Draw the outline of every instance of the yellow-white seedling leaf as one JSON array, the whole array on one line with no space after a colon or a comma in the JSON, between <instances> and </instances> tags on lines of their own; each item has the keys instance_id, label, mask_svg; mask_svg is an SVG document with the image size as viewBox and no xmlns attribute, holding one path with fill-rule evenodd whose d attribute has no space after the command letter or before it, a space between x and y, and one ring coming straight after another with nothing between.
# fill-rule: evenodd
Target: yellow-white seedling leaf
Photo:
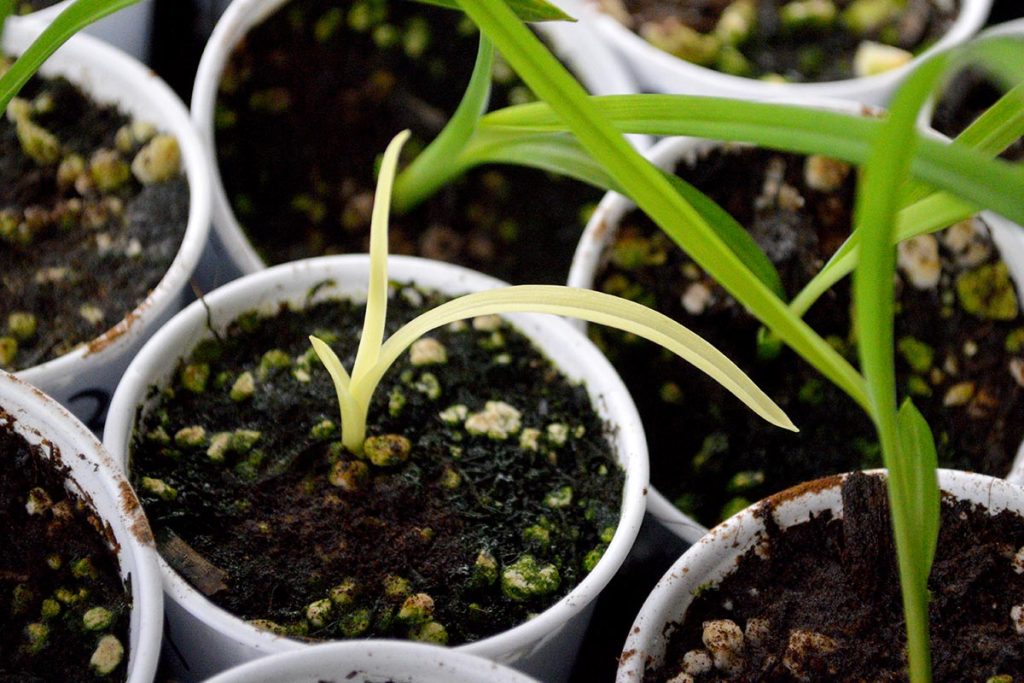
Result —
<instances>
[{"instance_id":1,"label":"yellow-white seedling leaf","mask_svg":"<svg viewBox=\"0 0 1024 683\"><path fill-rule=\"evenodd\" d=\"M355 453L360 453L365 435L365 410L362 410L350 389L350 378L337 355L329 345L315 336L310 336L309 339L315 352L332 378L338 399L342 430L342 439L345 446Z\"/></svg>"},{"instance_id":2,"label":"yellow-white seedling leaf","mask_svg":"<svg viewBox=\"0 0 1024 683\"><path fill-rule=\"evenodd\" d=\"M397 135L391 142L384 153L377 184L371 222L370 245L370 268L365 316L360 342L353 367L352 384L358 386L367 368L372 367L377 361L383 338L386 320L388 288L388 227L392 190L402 147L412 134L407 130Z\"/></svg>"},{"instance_id":3,"label":"yellow-white seedling leaf","mask_svg":"<svg viewBox=\"0 0 1024 683\"><path fill-rule=\"evenodd\" d=\"M676 354L713 378L768 422L791 431L798 431L786 414L733 363L707 341L670 318L637 303L595 291L548 285L528 285L503 288L470 294L450 301L421 315L398 330L382 347L379 361L357 391L357 402L368 402L373 389L390 366L414 341L429 331L455 321L483 315L520 312L543 313L572 317L630 332L660 345Z\"/></svg>"}]
</instances>

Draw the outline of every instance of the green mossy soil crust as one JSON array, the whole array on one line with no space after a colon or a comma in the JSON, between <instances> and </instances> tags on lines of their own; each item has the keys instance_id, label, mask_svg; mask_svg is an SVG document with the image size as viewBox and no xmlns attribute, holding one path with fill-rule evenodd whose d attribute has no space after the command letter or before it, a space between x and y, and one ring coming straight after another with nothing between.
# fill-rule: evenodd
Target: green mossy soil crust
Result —
<instances>
[{"instance_id":1,"label":"green mossy soil crust","mask_svg":"<svg viewBox=\"0 0 1024 683\"><path fill-rule=\"evenodd\" d=\"M340 3L335 0L295 0L251 31L232 55L221 80L216 118L216 147L225 187L235 215L263 259L274 264L327 253L366 253L377 161L391 138L406 127L414 133L405 153L408 160L438 134L457 105L469 81L478 45L477 31L463 14L401 0L360 0ZM601 194L597 189L537 171L513 167L476 169L444 189L408 215L392 217L390 232L391 251L459 263L516 283L564 283L582 227ZM495 71L492 106L532 100L530 93L499 58Z\"/></svg>"},{"instance_id":2,"label":"green mossy soil crust","mask_svg":"<svg viewBox=\"0 0 1024 683\"><path fill-rule=\"evenodd\" d=\"M848 79L899 66L927 48L944 35L959 15L959 0L797 0L789 2L778 0L600 0L602 7L655 46L685 60L732 75L784 82L822 82Z\"/></svg>"},{"instance_id":3,"label":"green mossy soil crust","mask_svg":"<svg viewBox=\"0 0 1024 683\"><path fill-rule=\"evenodd\" d=\"M664 666L644 681L667 681L689 669L692 683L723 681L906 681L905 626L884 481L878 477L855 473L843 481L843 517L825 511L800 524L782 530L775 524L770 501L759 512L767 528L757 546L740 557L735 570L715 585L700 591L686 611L683 624L671 635ZM994 515L974 504L946 496L943 501L937 554L929 581L933 681L942 682L970 681L1008 683L1024 677L1024 546L1024 519L1007 510Z\"/></svg>"},{"instance_id":4,"label":"green mossy soil crust","mask_svg":"<svg viewBox=\"0 0 1024 683\"><path fill-rule=\"evenodd\" d=\"M66 467L55 466L49 457L14 431L14 419L0 407L0 460L4 464L0 485L0 589L0 683L125 681L131 600L119 573L117 558L105 540L108 528L82 500L65 490ZM57 463L62 454L54 453Z\"/></svg>"},{"instance_id":5,"label":"green mossy soil crust","mask_svg":"<svg viewBox=\"0 0 1024 683\"><path fill-rule=\"evenodd\" d=\"M334 300L266 317L246 314L233 323L221 341L201 342L138 427L132 448L133 476L166 559L211 600L235 614L282 633L313 638L396 637L459 644L510 628L554 603L582 579L603 553L617 524L624 478L584 388L568 382L523 336L494 316L440 329L419 342L386 375L371 405L365 459L356 457L341 447L335 389L307 341L311 331L329 341L350 368L361 330L364 306ZM391 298L389 330L441 299L409 287Z\"/></svg>"},{"instance_id":6,"label":"green mossy soil crust","mask_svg":"<svg viewBox=\"0 0 1024 683\"><path fill-rule=\"evenodd\" d=\"M180 173L180 152L173 137L160 134L149 124L133 122L113 106L97 104L67 80L33 78L14 101L0 127L0 369L20 370L56 358L100 336L138 306L164 275L178 251L188 220L189 196L187 183Z\"/></svg>"},{"instance_id":7,"label":"green mossy soil crust","mask_svg":"<svg viewBox=\"0 0 1024 683\"><path fill-rule=\"evenodd\" d=\"M735 362L791 416L802 432L794 434L768 425L698 372L615 331L594 328L591 335L616 366L638 404L649 442L653 484L682 510L709 527L761 497L825 475L882 465L872 423L853 401L785 347L775 356L757 342L759 324L646 218L634 211L626 216L595 280L597 288L650 305L704 336ZM900 247L896 328L898 389L911 397L932 425L943 465L1005 477L1024 435L1024 321L1014 287L985 226L972 220L932 236L916 238ZM683 162L676 172L708 194L744 225L778 268L788 297L792 297L810 280L849 233L855 174L839 162L739 147L717 148L701 156L695 168ZM819 300L806 317L811 326L856 365L855 334L851 327L849 279L845 279Z\"/></svg>"},{"instance_id":8,"label":"green mossy soil crust","mask_svg":"<svg viewBox=\"0 0 1024 683\"><path fill-rule=\"evenodd\" d=\"M951 80L937 103L931 125L940 132L950 137L956 137L1006 92L997 86L983 71L973 68L969 68L961 71ZM1001 156L1010 161L1024 160L1024 138L1018 140L1003 152Z\"/></svg>"}]
</instances>

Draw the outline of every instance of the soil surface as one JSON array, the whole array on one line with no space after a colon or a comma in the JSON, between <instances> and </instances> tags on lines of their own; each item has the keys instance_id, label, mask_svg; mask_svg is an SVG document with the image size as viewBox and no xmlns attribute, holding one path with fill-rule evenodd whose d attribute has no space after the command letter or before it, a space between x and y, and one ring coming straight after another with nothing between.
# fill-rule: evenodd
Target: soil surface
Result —
<instances>
[{"instance_id":1,"label":"soil surface","mask_svg":"<svg viewBox=\"0 0 1024 683\"><path fill-rule=\"evenodd\" d=\"M846 480L842 488L844 512L840 519L825 511L804 523L783 530L776 526L768 502L761 513L767 529L759 546L743 554L735 570L718 584L701 591L686 612L684 624L671 636L666 666L644 680L664 682L682 670L684 654L703 650L702 633L710 621L727 620L744 631L737 656L726 652L721 663L734 667L729 674L720 665L692 677L696 683L712 681L907 681L903 649L905 627L884 482L880 478L856 473ZM1024 676L1024 623L1019 614L1024 598L1024 519L1006 510L994 516L971 503L946 497L942 506L941 529L929 586L934 681L1012 681Z\"/></svg>"},{"instance_id":2,"label":"soil surface","mask_svg":"<svg viewBox=\"0 0 1024 683\"><path fill-rule=\"evenodd\" d=\"M707 338L752 377L793 419L802 432L795 434L770 427L701 373L618 332L593 327L591 334L622 375L641 412L649 442L653 484L681 509L710 527L752 502L793 485L828 474L881 466L880 453L872 424L856 404L787 348L775 355L757 342L759 324L645 217L635 211L627 215L595 281L599 289L651 305ZM984 226L974 220L901 247L896 327L898 388L903 396L911 396L933 429L943 465L1005 477L1024 436L1024 319L1013 287ZM778 268L788 297L794 297L849 234L855 177L835 165L834 190L813 190L804 177L808 163L800 156L736 147L703 155L695 170L683 163L676 172L710 196L744 225ZM811 326L856 366L855 334L851 328L849 279L845 279L819 300L806 317Z\"/></svg>"},{"instance_id":3,"label":"soil surface","mask_svg":"<svg viewBox=\"0 0 1024 683\"><path fill-rule=\"evenodd\" d=\"M319 639L380 636L463 643L515 626L555 602L583 578L606 548L617 523L624 476L612 457L604 429L582 386L570 384L518 333L493 317L441 329L401 358L378 386L369 414L368 433L395 445L388 458L375 458L368 440L367 461L348 453L339 442L336 392L307 342L311 331L331 341L347 368L352 366L364 309L344 301L332 301L266 318L248 314L233 324L222 342L202 342L141 424L133 448L133 475L165 558L201 591L227 610L277 632ZM410 287L391 298L389 330L412 317L426 296Z\"/></svg>"},{"instance_id":4,"label":"soil surface","mask_svg":"<svg viewBox=\"0 0 1024 683\"><path fill-rule=\"evenodd\" d=\"M788 3L778 0L599 0L604 9L657 47L688 61L734 75L784 82L819 82L849 79L858 75L855 65L859 47L868 42L881 44L884 49L896 48L906 53L908 59L926 49L945 34L957 18L960 3L931 0L910 0L906 3L892 2L888 11L872 12L870 21L857 5L872 5L861 0L834 0ZM884 7L886 3L874 2L875 10Z\"/></svg>"},{"instance_id":5,"label":"soil surface","mask_svg":"<svg viewBox=\"0 0 1024 683\"><path fill-rule=\"evenodd\" d=\"M16 5L16 12L22 15L50 7L62 1L63 0L20 0Z\"/></svg>"},{"instance_id":6,"label":"soil surface","mask_svg":"<svg viewBox=\"0 0 1024 683\"><path fill-rule=\"evenodd\" d=\"M937 103L932 122L934 128L948 136L956 137L1006 92L981 71L972 67L961 71L954 77ZM1007 160L1018 161L1024 159L1024 138L1020 138L1000 155Z\"/></svg>"},{"instance_id":7,"label":"soil surface","mask_svg":"<svg viewBox=\"0 0 1024 683\"><path fill-rule=\"evenodd\" d=\"M103 334L137 306L159 282L177 253L188 220L189 198L187 183L178 170L158 180L143 171L144 183L130 167L156 141L167 141L176 154L177 143L145 124L132 122L115 107L96 104L66 79L35 79L19 94L25 117L15 124L10 113L0 126L0 369L24 369L57 357ZM45 150L28 154L26 135Z\"/></svg>"},{"instance_id":8,"label":"soil surface","mask_svg":"<svg viewBox=\"0 0 1024 683\"><path fill-rule=\"evenodd\" d=\"M477 48L477 30L459 13L404 1L363 0L339 5L335 0L297 0L254 29L232 55L221 82L216 121L216 143L221 172L234 213L263 259L273 264L328 253L362 253L367 251L376 162L393 136L407 127L414 133L404 155L407 161L437 135L456 107L469 80ZM602 193L580 183L520 167L489 167L476 170L447 187L410 214L391 218L391 251L459 263L513 282L564 283L583 224ZM532 95L501 60L497 60L491 106L531 101Z\"/></svg>"},{"instance_id":9,"label":"soil surface","mask_svg":"<svg viewBox=\"0 0 1024 683\"><path fill-rule=\"evenodd\" d=\"M130 597L120 576L117 559L101 535L103 524L83 501L64 490L65 469L54 467L48 457L13 431L14 418L0 408L0 460L4 465L4 475L0 480L0 544L5 550L0 556L0 613L4 627L0 632L0 683L80 682L125 680L128 657L124 652L113 669L101 676L90 663L102 639L115 637L124 649L129 644Z\"/></svg>"}]
</instances>

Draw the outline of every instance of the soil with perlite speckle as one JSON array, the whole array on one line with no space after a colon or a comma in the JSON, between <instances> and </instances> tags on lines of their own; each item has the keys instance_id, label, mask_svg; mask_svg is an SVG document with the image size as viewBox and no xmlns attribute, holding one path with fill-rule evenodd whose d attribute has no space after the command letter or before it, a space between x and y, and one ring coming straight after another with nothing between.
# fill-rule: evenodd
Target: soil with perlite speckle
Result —
<instances>
[{"instance_id":1,"label":"soil with perlite speckle","mask_svg":"<svg viewBox=\"0 0 1024 683\"><path fill-rule=\"evenodd\" d=\"M125 680L129 641L130 597L121 578L116 557L105 538L109 530L84 501L65 490L66 468L53 463L61 458L78 456L56 452L53 461L39 446L31 445L14 430L14 418L0 408L0 461L4 464L0 487L0 577L0 683L42 683L48 681L66 681L70 683ZM100 674L91 663L104 638L115 638L123 651L109 671Z\"/></svg>"},{"instance_id":2,"label":"soil with perlite speckle","mask_svg":"<svg viewBox=\"0 0 1024 683\"><path fill-rule=\"evenodd\" d=\"M645 682L666 681L686 669L686 653L711 654L704 638L709 623L727 620L741 647L719 649L719 663L700 673L692 673L694 683L717 681L906 681L905 628L884 480L857 473L846 478L842 484L843 516L823 511L804 523L781 529L774 520L772 500L764 502L758 513L767 526L757 547L744 553L733 571L721 581L700 591L671 635L664 666L645 676ZM933 681L1018 681L1024 674L1024 552L1024 519L1008 510L994 515L971 503L944 495L937 552L929 582ZM700 655L690 655L691 668Z\"/></svg>"},{"instance_id":3,"label":"soil with perlite speckle","mask_svg":"<svg viewBox=\"0 0 1024 683\"><path fill-rule=\"evenodd\" d=\"M222 337L200 343L141 420L132 447L132 473L165 559L216 604L269 630L305 638L398 637L456 644L476 640L517 625L556 602L585 576L604 552L617 524L624 479L584 388L569 382L519 333L495 317L439 329L395 364L374 394L364 458L351 454L340 444L336 391L307 342L311 331L329 341L350 368L362 326L363 306L333 299L301 310L283 309L273 316L242 315ZM389 330L441 299L408 287L390 298ZM373 437L389 447L370 448Z\"/></svg>"}]
</instances>

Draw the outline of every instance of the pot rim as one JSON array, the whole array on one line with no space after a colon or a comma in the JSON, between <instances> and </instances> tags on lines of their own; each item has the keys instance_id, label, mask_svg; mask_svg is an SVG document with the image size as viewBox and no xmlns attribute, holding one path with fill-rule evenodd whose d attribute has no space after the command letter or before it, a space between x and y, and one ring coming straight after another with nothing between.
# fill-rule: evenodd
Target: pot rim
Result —
<instances>
[{"instance_id":1,"label":"pot rim","mask_svg":"<svg viewBox=\"0 0 1024 683\"><path fill-rule=\"evenodd\" d=\"M595 31L626 58L642 83L659 91L668 92L680 90L672 84L684 82L692 84L681 91L732 96L746 99L777 98L810 98L833 97L874 104L883 104L897 84L923 61L936 53L966 41L982 27L989 13L993 0L963 0L960 13L947 32L929 48L901 67L877 75L824 82L804 83L773 83L723 73L685 61L657 48L607 14L592 18ZM583 0L597 6L599 0Z\"/></svg>"},{"instance_id":2,"label":"pot rim","mask_svg":"<svg viewBox=\"0 0 1024 683\"><path fill-rule=\"evenodd\" d=\"M127 672L127 683L148 683L153 680L158 664L163 625L163 596L153 537L140 504L128 482L95 436L62 406L38 389L13 375L0 370L0 404L16 421L15 431L32 443L50 443L62 452L61 462L71 469L65 481L114 532L119 569L132 598L129 657ZM117 510L117 515L110 515L109 510Z\"/></svg>"},{"instance_id":3,"label":"pot rim","mask_svg":"<svg viewBox=\"0 0 1024 683\"><path fill-rule=\"evenodd\" d=\"M664 655L665 646L674 631L672 625L683 619L697 587L710 581L718 582L734 569L741 555L757 543L765 527L759 514L765 504L770 506L777 524L783 529L805 521L812 515L828 509L841 516L840 486L850 472L803 483L755 503L717 526L688 549L661 578L649 595L631 627L623 648L615 683L640 683L648 665L658 665ZM983 506L993 514L1008 509L1024 516L1024 489L1005 480L970 472L938 469L938 478L941 491ZM886 470L869 470L867 474L885 477Z\"/></svg>"},{"instance_id":4,"label":"pot rim","mask_svg":"<svg viewBox=\"0 0 1024 683\"><path fill-rule=\"evenodd\" d=\"M217 160L214 121L218 87L230 53L252 28L266 20L289 0L233 0L217 23L203 53L198 69L191 100L191 117L204 143L213 188L212 215L214 232L225 247L227 256L242 275L250 274L269 267L251 243L231 207ZM552 42L553 49L565 59L591 92L598 94L634 93L640 92L632 75L613 52L588 29L585 22L567 26L539 25L542 34ZM629 136L638 147L645 148L650 144L648 136ZM582 40L583 45L575 45L573 40Z\"/></svg>"},{"instance_id":5,"label":"pot rim","mask_svg":"<svg viewBox=\"0 0 1024 683\"><path fill-rule=\"evenodd\" d=\"M96 367L129 350L132 345L152 332L156 322L174 305L197 265L208 236L211 199L209 173L202 145L192 126L183 103L154 72L121 51L89 35L79 34L74 36L51 57L40 71L44 75L63 75L100 103L112 102L136 121L141 117L134 112L133 102L142 102L157 127L175 136L182 154L182 167L189 186L189 211L187 224L174 259L159 282L139 304L110 329L76 349L56 358L16 372L17 376L33 384L47 387L64 382L85 367ZM21 53L47 25L34 16L9 18L3 36L5 46L14 52ZM103 83L102 91L117 90L118 95L95 95L96 83ZM132 92L131 101L120 96Z\"/></svg>"},{"instance_id":6,"label":"pot rim","mask_svg":"<svg viewBox=\"0 0 1024 683\"><path fill-rule=\"evenodd\" d=\"M648 478L646 442L634 404L617 374L592 344L559 317L522 314L506 316L553 360L567 340L572 346L572 354L565 353L559 364L568 360L573 377L586 383L595 409L607 421L615 420L614 441L626 474L619 522L615 535L597 566L563 598L529 621L485 639L458 646L462 651L494 658L506 658L518 648L530 646L552 633L587 606L613 577L632 547L644 515ZM104 444L120 465L125 466L137 406L143 405L148 388L171 373L180 355L192 349L206 328L208 306L212 316L225 315L224 325L242 312L304 296L310 285L333 277L356 298L365 296L368 265L367 255L346 255L315 258L283 264L236 280L180 312L147 343L129 366L113 397L104 435ZM268 653L306 648L306 644L260 630L212 603L196 591L161 559L160 564L166 593L192 615L245 646ZM412 257L389 257L389 279L414 283L440 292L459 293L506 286L501 281L458 266ZM360 283L356 285L345 284L345 279Z\"/></svg>"},{"instance_id":7,"label":"pot rim","mask_svg":"<svg viewBox=\"0 0 1024 683\"><path fill-rule=\"evenodd\" d=\"M602 198L583 233L572 262L568 282L568 286L591 289L606 246L616 233L622 217L636 206L622 195L610 192ZM1003 260L1008 266L1020 292L1024 286L1024 231L1003 217L985 210L980 215L988 227ZM648 498L648 511L663 525L683 540L694 543L707 533L707 528L674 506L657 488L652 481ZM646 155L660 169L669 170L680 160L700 150L726 144L738 144L691 137L662 138ZM1013 458L1012 466L1006 477L1011 482L1024 485L1024 440ZM862 105L839 101L821 100L813 103L799 102L806 105L852 112L865 112ZM587 329L584 322L575 323L579 329ZM1019 296L1021 304L1024 311L1024 296Z\"/></svg>"},{"instance_id":8,"label":"pot rim","mask_svg":"<svg viewBox=\"0 0 1024 683\"><path fill-rule=\"evenodd\" d=\"M371 675L397 678L413 673L439 672L444 674L444 680L454 683L537 683L534 679L523 673L483 658L447 648L407 641L368 640L339 642L316 645L298 651L269 656L232 669L210 679L205 683L250 683L254 681L274 681L278 683L308 683L330 674L337 675L346 673L348 669Z\"/></svg>"}]
</instances>

